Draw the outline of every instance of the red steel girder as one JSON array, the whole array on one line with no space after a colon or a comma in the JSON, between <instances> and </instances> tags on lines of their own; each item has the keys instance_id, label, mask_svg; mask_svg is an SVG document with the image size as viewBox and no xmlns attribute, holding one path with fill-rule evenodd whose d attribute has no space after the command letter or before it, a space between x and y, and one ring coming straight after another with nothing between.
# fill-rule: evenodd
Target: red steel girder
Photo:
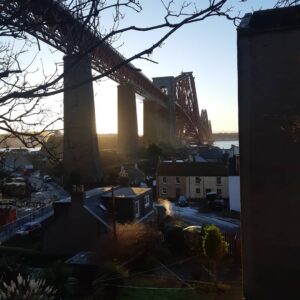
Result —
<instances>
[{"instance_id":1,"label":"red steel girder","mask_svg":"<svg viewBox=\"0 0 300 300\"><path fill-rule=\"evenodd\" d=\"M205 142L211 142L212 137L210 121L208 120L207 111L202 109L200 116L199 113L198 102L194 78L191 72L185 72L175 78L176 88L176 128L177 136L188 141L189 143L202 144Z\"/></svg>"},{"instance_id":2,"label":"red steel girder","mask_svg":"<svg viewBox=\"0 0 300 300\"><path fill-rule=\"evenodd\" d=\"M152 81L148 78L129 62L120 67L117 67L126 60L121 54L104 41L99 33L93 31L85 26L84 23L75 16L58 0L0 0L0 25L9 23L9 27L20 32L26 32L40 40L61 51L66 54L84 53L88 52L91 58L92 66L95 70L102 74L107 74L108 77L119 83L128 83L134 86L136 92L144 97L153 99L165 107L167 102L167 97L160 89L153 85Z\"/></svg>"}]
</instances>

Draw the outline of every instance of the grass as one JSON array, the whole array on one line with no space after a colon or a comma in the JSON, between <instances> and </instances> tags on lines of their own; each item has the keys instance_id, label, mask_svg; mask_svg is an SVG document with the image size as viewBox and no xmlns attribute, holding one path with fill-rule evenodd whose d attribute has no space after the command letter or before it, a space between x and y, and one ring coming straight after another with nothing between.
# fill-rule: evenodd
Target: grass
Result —
<instances>
[{"instance_id":1,"label":"grass","mask_svg":"<svg viewBox=\"0 0 300 300\"><path fill-rule=\"evenodd\" d=\"M211 293L210 295L199 292L193 290L187 289L182 288L182 289L142 289L144 288L136 289L131 289L123 288L117 298L117 300L171 300L169 299L176 300L187 300L185 299L194 300L213 300L214 297Z\"/></svg>"}]
</instances>

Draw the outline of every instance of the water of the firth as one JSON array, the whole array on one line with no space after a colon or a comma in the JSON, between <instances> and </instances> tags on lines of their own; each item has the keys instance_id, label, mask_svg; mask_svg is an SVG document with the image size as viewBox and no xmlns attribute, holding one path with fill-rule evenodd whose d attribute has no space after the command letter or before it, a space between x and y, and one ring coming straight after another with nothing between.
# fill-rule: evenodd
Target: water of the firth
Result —
<instances>
[{"instance_id":1,"label":"water of the firth","mask_svg":"<svg viewBox=\"0 0 300 300\"><path fill-rule=\"evenodd\" d=\"M237 140L224 140L220 141L215 141L213 144L213 145L218 147L222 149L224 148L225 149L230 149L231 147L231 145L239 146L239 141Z\"/></svg>"}]
</instances>

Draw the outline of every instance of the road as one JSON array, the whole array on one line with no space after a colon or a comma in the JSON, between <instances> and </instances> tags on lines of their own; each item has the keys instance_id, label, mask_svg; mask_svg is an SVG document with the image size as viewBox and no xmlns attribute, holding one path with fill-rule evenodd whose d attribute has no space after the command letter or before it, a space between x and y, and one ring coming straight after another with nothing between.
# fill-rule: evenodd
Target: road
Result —
<instances>
[{"instance_id":1,"label":"road","mask_svg":"<svg viewBox=\"0 0 300 300\"><path fill-rule=\"evenodd\" d=\"M205 225L214 224L219 227L222 231L231 232L240 232L240 224L239 220L222 217L217 214L211 213L207 213L199 212L198 208L194 207L179 207L172 203L172 211L174 216L178 216L188 223L192 225Z\"/></svg>"},{"instance_id":2,"label":"road","mask_svg":"<svg viewBox=\"0 0 300 300\"><path fill-rule=\"evenodd\" d=\"M60 186L54 182L44 182L42 176L41 178L38 174L34 174L30 176L29 180L30 184L34 187L37 192L32 194L32 199L37 199L34 201L39 201L43 202L48 200L51 201L59 200L68 196L68 193Z\"/></svg>"}]
</instances>

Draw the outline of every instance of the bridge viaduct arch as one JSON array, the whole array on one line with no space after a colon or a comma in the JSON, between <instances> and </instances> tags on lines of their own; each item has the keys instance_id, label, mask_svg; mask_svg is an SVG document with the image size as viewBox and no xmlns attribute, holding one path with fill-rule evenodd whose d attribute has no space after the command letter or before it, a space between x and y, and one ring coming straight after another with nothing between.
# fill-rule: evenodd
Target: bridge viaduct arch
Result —
<instances>
[{"instance_id":1,"label":"bridge viaduct arch","mask_svg":"<svg viewBox=\"0 0 300 300\"><path fill-rule=\"evenodd\" d=\"M65 117L64 168L64 178L65 186L69 186L74 183L84 184L90 186L101 183L102 177L95 123L95 116L91 78L91 67L96 71L119 83L118 94L119 110L118 114L120 135L119 146L126 153L134 152L138 146L136 118L135 93L139 94L146 99L144 128L145 132L145 143L157 142L172 142L175 136L174 131L178 132L174 122L177 117L181 118L183 138L190 137L194 140L198 138L198 144L203 142L200 131L204 129L200 126L199 117L195 118L193 114L199 114L196 98L190 99L189 95L194 93L185 92L181 106L175 103L174 83L172 77L154 79L154 83L150 80L119 53L103 40L101 35L82 23L82 19L75 17L61 1L45 0L32 0L28 1L15 0L6 2L1 6L0 17L3 22L8 22L14 30L25 31L37 39L66 54L64 79L65 83L64 108ZM168 95L164 94L160 88L168 90ZM187 102L191 104L187 107L183 107ZM182 112L177 115L178 110Z\"/></svg>"},{"instance_id":2,"label":"bridge viaduct arch","mask_svg":"<svg viewBox=\"0 0 300 300\"><path fill-rule=\"evenodd\" d=\"M87 186L96 186L101 184L103 176L100 164L100 158L95 119L94 97L91 68L91 61L87 55L81 57L77 54L69 54L64 57L64 67L65 71L64 80L65 91L64 92L64 142L63 155L64 183L65 187L69 187L73 184L83 184ZM127 155L134 154L138 149L138 132L137 119L136 100L135 96L136 90L132 84L128 83L121 83L118 87L118 146L120 151ZM163 106L149 96L144 102L144 143L147 145L151 143L167 142L168 143L175 140L175 130L170 130L175 128L175 114L174 97L169 100L167 107ZM165 86L168 81L167 79L160 80L155 78L153 83L159 87ZM173 124L169 123L173 119Z\"/></svg>"}]
</instances>

